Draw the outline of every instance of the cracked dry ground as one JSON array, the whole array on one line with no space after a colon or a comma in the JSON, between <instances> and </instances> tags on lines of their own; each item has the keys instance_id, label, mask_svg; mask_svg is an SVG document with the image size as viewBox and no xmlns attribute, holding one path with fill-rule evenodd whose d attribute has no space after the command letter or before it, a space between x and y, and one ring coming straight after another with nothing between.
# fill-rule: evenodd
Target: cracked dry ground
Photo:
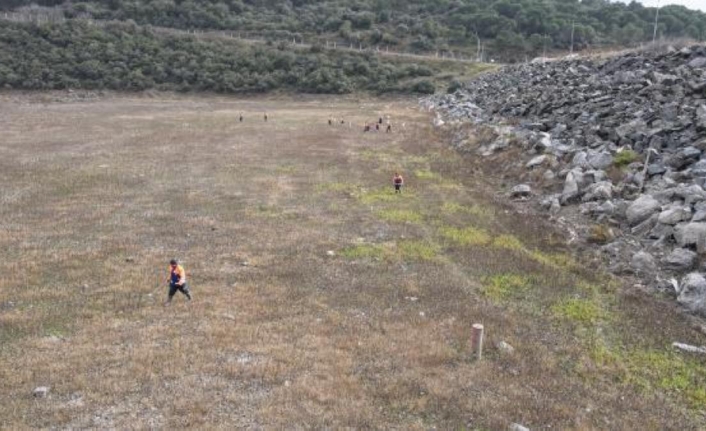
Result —
<instances>
[{"instance_id":1,"label":"cracked dry ground","mask_svg":"<svg viewBox=\"0 0 706 431\"><path fill-rule=\"evenodd\" d=\"M0 356L0 425L4 428L295 428L502 429L517 421L533 429L697 429L706 427L706 362L671 350L673 340L704 345L704 337L667 301L637 293L572 256L547 220L517 213L491 194L492 181L452 151L412 100L349 98L236 99L180 96L137 97L117 96L67 103L51 102L51 96L0 95ZM166 265L173 256L183 259L196 300L188 304L178 295L171 308L164 308ZM470 325L479 322L486 326L486 353L481 363L470 360ZM362 123L389 115L394 133L362 133ZM396 170L405 175L407 186L401 196L392 195L390 180ZM50 386L47 398L32 398L36 386ZM494 346L502 340L516 349L508 355Z\"/></svg>"}]
</instances>

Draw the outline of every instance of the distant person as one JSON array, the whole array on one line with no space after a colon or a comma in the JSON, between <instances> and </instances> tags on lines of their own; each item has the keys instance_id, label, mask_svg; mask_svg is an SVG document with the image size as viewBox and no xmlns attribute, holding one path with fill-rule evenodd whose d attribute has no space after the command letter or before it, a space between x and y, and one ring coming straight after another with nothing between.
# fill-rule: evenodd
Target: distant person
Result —
<instances>
[{"instance_id":1,"label":"distant person","mask_svg":"<svg viewBox=\"0 0 706 431\"><path fill-rule=\"evenodd\" d=\"M382 124L383 122L383 118L381 117L379 117L378 124Z\"/></svg>"},{"instance_id":2,"label":"distant person","mask_svg":"<svg viewBox=\"0 0 706 431\"><path fill-rule=\"evenodd\" d=\"M329 117L328 124L330 126L332 126L333 122L334 121L330 118Z\"/></svg>"},{"instance_id":3,"label":"distant person","mask_svg":"<svg viewBox=\"0 0 706 431\"><path fill-rule=\"evenodd\" d=\"M343 119L342 118L340 124L345 125L345 120Z\"/></svg>"},{"instance_id":4,"label":"distant person","mask_svg":"<svg viewBox=\"0 0 706 431\"><path fill-rule=\"evenodd\" d=\"M265 112L263 117L265 122L269 121L268 120L268 114Z\"/></svg>"},{"instance_id":5,"label":"distant person","mask_svg":"<svg viewBox=\"0 0 706 431\"><path fill-rule=\"evenodd\" d=\"M170 305L174 295L179 291L187 297L188 301L192 300L189 287L187 283L185 269L174 259L170 260L169 276L168 280L169 286L168 298L165 305Z\"/></svg>"},{"instance_id":6,"label":"distant person","mask_svg":"<svg viewBox=\"0 0 706 431\"><path fill-rule=\"evenodd\" d=\"M380 126L378 122L375 126L376 132L379 132L380 130Z\"/></svg>"},{"instance_id":7,"label":"distant person","mask_svg":"<svg viewBox=\"0 0 706 431\"><path fill-rule=\"evenodd\" d=\"M364 132L369 132L371 129L370 125L367 123L365 123L364 130Z\"/></svg>"},{"instance_id":8,"label":"distant person","mask_svg":"<svg viewBox=\"0 0 706 431\"><path fill-rule=\"evenodd\" d=\"M242 112L239 116L239 121L242 123L244 119Z\"/></svg>"},{"instance_id":9,"label":"distant person","mask_svg":"<svg viewBox=\"0 0 706 431\"><path fill-rule=\"evenodd\" d=\"M390 133L392 132L392 128L391 123L389 123L387 124L386 133Z\"/></svg>"},{"instance_id":10,"label":"distant person","mask_svg":"<svg viewBox=\"0 0 706 431\"><path fill-rule=\"evenodd\" d=\"M398 173L395 173L394 177L393 178L393 184L395 191L395 193L401 193L401 190L404 184L404 180L402 176Z\"/></svg>"}]
</instances>

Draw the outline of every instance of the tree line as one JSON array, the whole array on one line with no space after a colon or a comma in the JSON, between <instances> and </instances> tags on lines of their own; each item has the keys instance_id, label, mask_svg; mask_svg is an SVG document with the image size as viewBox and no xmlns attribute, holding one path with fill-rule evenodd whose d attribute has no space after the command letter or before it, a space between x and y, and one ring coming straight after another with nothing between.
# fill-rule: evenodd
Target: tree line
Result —
<instances>
[{"instance_id":1,"label":"tree line","mask_svg":"<svg viewBox=\"0 0 706 431\"><path fill-rule=\"evenodd\" d=\"M36 4L49 7L60 7L66 17L88 16L97 19L132 20L139 24L188 29L211 29L258 32L280 38L305 37L319 41L328 40L346 44L369 46L388 46L420 53L441 52L461 52L472 56L482 50L487 56L510 61L520 61L548 50L568 50L571 46L578 51L588 48L632 46L652 39L656 9L634 1L628 4L606 0L304 0L72 0L5 0L0 7L11 9ZM706 14L679 6L661 7L657 36L668 38L689 38L706 41Z\"/></svg>"},{"instance_id":2,"label":"tree line","mask_svg":"<svg viewBox=\"0 0 706 431\"><path fill-rule=\"evenodd\" d=\"M152 89L175 91L203 91L223 93L248 93L281 90L300 92L341 94L357 91L419 93L432 93L435 89L431 79L440 71L431 66L382 59L374 54L333 51L316 45L310 49L293 51L283 43L276 45L248 44L227 40L200 40L191 36L158 34L148 28L125 22L110 22L103 26L95 26L80 20L69 20L62 23L47 23L43 24L0 22L0 88L25 89L59 89L76 88L138 91Z\"/></svg>"}]
</instances>

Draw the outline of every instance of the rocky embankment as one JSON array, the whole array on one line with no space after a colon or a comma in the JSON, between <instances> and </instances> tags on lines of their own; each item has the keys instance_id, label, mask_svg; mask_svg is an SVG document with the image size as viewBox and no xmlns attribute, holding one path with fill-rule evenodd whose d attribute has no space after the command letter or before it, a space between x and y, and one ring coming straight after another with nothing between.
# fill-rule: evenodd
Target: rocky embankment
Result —
<instances>
[{"instance_id":1,"label":"rocky embankment","mask_svg":"<svg viewBox=\"0 0 706 431\"><path fill-rule=\"evenodd\" d=\"M492 160L496 158L515 167L516 186L510 194L514 197L533 200L554 217L569 219L586 242L596 244L614 272L636 274L646 285L671 293L685 308L706 317L706 46L694 46L664 53L638 52L603 60L578 59L507 67L495 73L484 75L453 94L432 97L423 103L437 112L436 124L455 131L454 146L459 150ZM473 135L480 130L492 130L489 139L476 139ZM513 154L512 158L499 159L502 154Z\"/></svg>"}]
</instances>

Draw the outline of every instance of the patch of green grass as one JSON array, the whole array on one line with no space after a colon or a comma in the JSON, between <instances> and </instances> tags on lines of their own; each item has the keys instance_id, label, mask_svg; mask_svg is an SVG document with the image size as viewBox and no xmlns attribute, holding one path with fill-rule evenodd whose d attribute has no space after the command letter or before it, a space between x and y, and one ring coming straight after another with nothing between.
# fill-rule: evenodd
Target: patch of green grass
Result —
<instances>
[{"instance_id":1,"label":"patch of green grass","mask_svg":"<svg viewBox=\"0 0 706 431\"><path fill-rule=\"evenodd\" d=\"M605 317L605 313L596 300L580 298L569 298L561 301L550 308L554 316L580 324L589 325L594 324Z\"/></svg>"},{"instance_id":2,"label":"patch of green grass","mask_svg":"<svg viewBox=\"0 0 706 431\"><path fill-rule=\"evenodd\" d=\"M482 287L482 291L484 295L497 302L500 302L523 293L530 289L533 283L530 277L513 274L500 274L495 276L487 277L484 281Z\"/></svg>"},{"instance_id":3,"label":"patch of green grass","mask_svg":"<svg viewBox=\"0 0 706 431\"><path fill-rule=\"evenodd\" d=\"M438 174L431 171L427 169L419 169L414 172L415 176L419 179L428 180L440 180L442 179L441 175Z\"/></svg>"},{"instance_id":4,"label":"patch of green grass","mask_svg":"<svg viewBox=\"0 0 706 431\"><path fill-rule=\"evenodd\" d=\"M422 223L423 218L421 214L417 212L409 210L393 209L387 209L385 210L381 210L377 212L378 216L382 219L387 221L405 223Z\"/></svg>"},{"instance_id":5,"label":"patch of green grass","mask_svg":"<svg viewBox=\"0 0 706 431\"><path fill-rule=\"evenodd\" d=\"M440 233L443 238L460 245L487 245L491 240L490 235L484 230L472 227L460 228L445 226L440 229Z\"/></svg>"},{"instance_id":6,"label":"patch of green grass","mask_svg":"<svg viewBox=\"0 0 706 431\"><path fill-rule=\"evenodd\" d=\"M624 384L633 385L649 393L667 392L680 394L692 409L702 409L706 402L706 364L700 361L669 350L642 349L638 348L628 349L623 347L609 348L602 340L598 340L590 348L589 355L592 361L605 372L611 373Z\"/></svg>"},{"instance_id":7,"label":"patch of green grass","mask_svg":"<svg viewBox=\"0 0 706 431\"><path fill-rule=\"evenodd\" d=\"M613 165L617 167L622 168L638 160L639 158L639 154L632 150L625 150L615 155L613 161Z\"/></svg>"},{"instance_id":8,"label":"patch of green grass","mask_svg":"<svg viewBox=\"0 0 706 431\"><path fill-rule=\"evenodd\" d=\"M409 199L412 195L407 188L401 195L395 194L393 189L391 188L378 188L370 189L360 188L353 192L353 196L362 203L368 205L375 203L386 202L391 202L401 198Z\"/></svg>"},{"instance_id":9,"label":"patch of green grass","mask_svg":"<svg viewBox=\"0 0 706 431\"><path fill-rule=\"evenodd\" d=\"M298 172L296 166L287 164L285 165L281 165L276 168L276 172L279 174L290 174Z\"/></svg>"},{"instance_id":10,"label":"patch of green grass","mask_svg":"<svg viewBox=\"0 0 706 431\"><path fill-rule=\"evenodd\" d=\"M326 191L342 192L354 190L357 188L355 185L346 183L338 182L334 182L330 183L321 183L316 186L316 190L321 192Z\"/></svg>"},{"instance_id":11,"label":"patch of green grass","mask_svg":"<svg viewBox=\"0 0 706 431\"><path fill-rule=\"evenodd\" d=\"M519 251L524 251L525 248L522 242L516 237L512 235L501 235L493 239L492 246L505 249Z\"/></svg>"},{"instance_id":12,"label":"patch of green grass","mask_svg":"<svg viewBox=\"0 0 706 431\"><path fill-rule=\"evenodd\" d=\"M368 258L371 259L381 259L387 255L388 251L385 247L379 244L358 244L353 246L348 247L341 251L341 255L347 258L356 259Z\"/></svg>"},{"instance_id":13,"label":"patch of green grass","mask_svg":"<svg viewBox=\"0 0 706 431\"><path fill-rule=\"evenodd\" d=\"M547 253L537 250L528 251L529 256L534 260L544 265L557 269L570 269L575 267L576 263L572 257L563 253Z\"/></svg>"},{"instance_id":14,"label":"patch of green grass","mask_svg":"<svg viewBox=\"0 0 706 431\"><path fill-rule=\"evenodd\" d=\"M434 260L439 254L441 250L437 244L423 240L407 240L398 243L398 250L401 257L405 259Z\"/></svg>"},{"instance_id":15,"label":"patch of green grass","mask_svg":"<svg viewBox=\"0 0 706 431\"><path fill-rule=\"evenodd\" d=\"M494 208L490 207L482 206L474 204L469 206L460 204L456 202L445 202L441 209L443 213L450 214L456 214L463 213L467 214L484 219L490 219L495 216L495 212Z\"/></svg>"}]
</instances>

